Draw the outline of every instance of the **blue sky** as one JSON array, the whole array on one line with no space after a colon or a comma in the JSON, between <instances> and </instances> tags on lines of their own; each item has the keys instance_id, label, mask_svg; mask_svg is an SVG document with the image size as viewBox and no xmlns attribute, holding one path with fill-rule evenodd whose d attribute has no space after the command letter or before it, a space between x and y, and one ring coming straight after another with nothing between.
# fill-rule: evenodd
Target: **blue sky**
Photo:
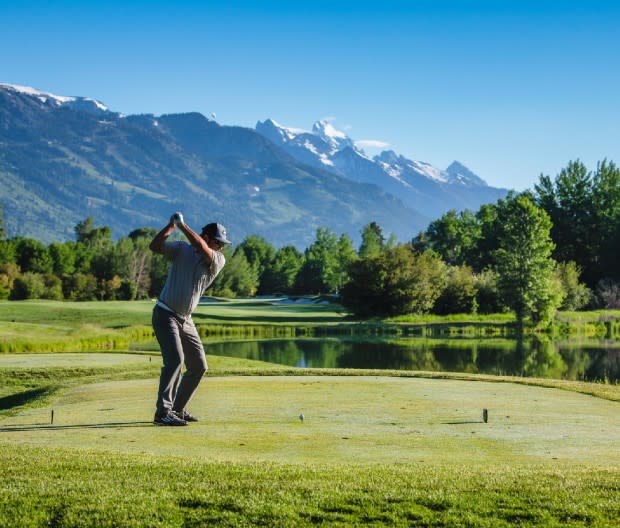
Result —
<instances>
[{"instance_id":1,"label":"blue sky","mask_svg":"<svg viewBox=\"0 0 620 528\"><path fill-rule=\"evenodd\" d=\"M492 185L520 190L532 188L541 173L554 176L571 160L580 159L592 170L604 158L620 163L620 43L620 2L586 1L472 1L462 0L354 2L199 1L100 2L36 1L0 2L0 82L31 86L60 95L90 96L104 102L110 109L127 114L196 111L215 116L221 124L253 127L257 121L272 118L286 126L310 129L315 120L327 118L356 141L378 142L404 156L445 168L456 158Z\"/></svg>"}]
</instances>

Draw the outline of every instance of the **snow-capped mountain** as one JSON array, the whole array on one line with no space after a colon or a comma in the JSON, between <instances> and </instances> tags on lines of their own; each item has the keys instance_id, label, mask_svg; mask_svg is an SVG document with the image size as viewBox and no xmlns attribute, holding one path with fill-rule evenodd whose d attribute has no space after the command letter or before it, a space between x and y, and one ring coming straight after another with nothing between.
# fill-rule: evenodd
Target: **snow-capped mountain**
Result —
<instances>
[{"instance_id":1,"label":"snow-capped mountain","mask_svg":"<svg viewBox=\"0 0 620 528\"><path fill-rule=\"evenodd\" d=\"M325 120L318 120L313 126L312 133L318 136L329 145L334 152L342 149L348 147L354 148L353 141L343 132L336 129L332 124Z\"/></svg>"},{"instance_id":2,"label":"snow-capped mountain","mask_svg":"<svg viewBox=\"0 0 620 528\"><path fill-rule=\"evenodd\" d=\"M235 243L252 234L263 236L277 247L292 244L301 249L309 246L318 227L327 227L358 242L361 227L373 221L400 240L410 239L426 226L429 220L378 186L359 184L320 167L300 162L270 140L250 128L222 125L198 113L122 115L87 97L65 97L30 88L0 84L0 199L5 227L10 236L33 237L45 242L74 238L74 225L91 215L98 224L109 226L117 237L141 227L160 229L172 211L181 210L194 226L211 220L225 223ZM325 126L320 136L311 132L291 131L289 135L305 140L327 154L338 147L340 139ZM299 148L310 154L304 140ZM287 132L274 126L272 131L278 134Z\"/></svg>"},{"instance_id":3,"label":"snow-capped mountain","mask_svg":"<svg viewBox=\"0 0 620 528\"><path fill-rule=\"evenodd\" d=\"M97 115L108 113L110 109L102 103L94 99L86 97L68 96L60 96L47 92L42 91L31 87L11 84L0 83L0 88L11 91L38 99L42 103L58 107L61 106Z\"/></svg>"},{"instance_id":4,"label":"snow-capped mountain","mask_svg":"<svg viewBox=\"0 0 620 528\"><path fill-rule=\"evenodd\" d=\"M450 209L476 209L483 203L491 202L506 194L506 190L489 187L486 182L456 160L445 170L439 169L426 162L410 160L390 150L385 151L371 159L343 132L338 130L330 123L323 120L315 123L311 132L301 129L284 127L272 119L257 123L256 130L301 162L326 169L356 182L375 184L403 200L407 204L433 219Z\"/></svg>"},{"instance_id":5,"label":"snow-capped mountain","mask_svg":"<svg viewBox=\"0 0 620 528\"><path fill-rule=\"evenodd\" d=\"M298 160L307 164L323 168L333 168L333 162L330 158L337 152L338 138L330 138L326 130L317 124L312 132L302 129L285 127L270 118L265 121L256 123L256 131L282 148Z\"/></svg>"},{"instance_id":6,"label":"snow-capped mountain","mask_svg":"<svg viewBox=\"0 0 620 528\"><path fill-rule=\"evenodd\" d=\"M448 177L448 181L452 183L458 183L464 185L478 185L483 186L487 185L486 182L479 177L462 164L456 161L454 161L446 170Z\"/></svg>"}]
</instances>

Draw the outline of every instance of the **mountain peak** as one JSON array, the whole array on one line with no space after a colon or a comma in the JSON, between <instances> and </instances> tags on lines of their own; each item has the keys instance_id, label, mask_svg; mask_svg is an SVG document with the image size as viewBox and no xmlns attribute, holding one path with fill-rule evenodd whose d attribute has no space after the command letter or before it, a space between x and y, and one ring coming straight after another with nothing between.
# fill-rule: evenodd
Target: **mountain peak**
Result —
<instances>
[{"instance_id":1,"label":"mountain peak","mask_svg":"<svg viewBox=\"0 0 620 528\"><path fill-rule=\"evenodd\" d=\"M275 139L279 139L286 142L294 140L298 136L302 134L308 134L308 131L299 128L285 127L273 119L269 118L262 122L258 121L255 127L255 130L273 141Z\"/></svg>"},{"instance_id":2,"label":"mountain peak","mask_svg":"<svg viewBox=\"0 0 620 528\"><path fill-rule=\"evenodd\" d=\"M458 183L463 185L476 186L487 186L486 182L461 163L457 161L453 161L445 171L448 175L448 181L451 183Z\"/></svg>"},{"instance_id":3,"label":"mountain peak","mask_svg":"<svg viewBox=\"0 0 620 528\"><path fill-rule=\"evenodd\" d=\"M345 133L336 129L328 120L320 120L315 122L313 126L312 133L318 136L330 145L335 150L340 150L346 147L353 147L353 142Z\"/></svg>"},{"instance_id":4,"label":"mountain peak","mask_svg":"<svg viewBox=\"0 0 620 528\"><path fill-rule=\"evenodd\" d=\"M402 158L402 157L392 150L385 150L378 155L374 157L374 161L381 162L389 164L395 164L399 162Z\"/></svg>"},{"instance_id":5,"label":"mountain peak","mask_svg":"<svg viewBox=\"0 0 620 528\"><path fill-rule=\"evenodd\" d=\"M70 96L60 96L31 87L27 86L11 84L0 83L0 89L3 89L35 98L44 104L52 104L56 106L66 106L77 110L84 111L95 114L100 114L110 111L105 105L94 99L84 97Z\"/></svg>"}]
</instances>

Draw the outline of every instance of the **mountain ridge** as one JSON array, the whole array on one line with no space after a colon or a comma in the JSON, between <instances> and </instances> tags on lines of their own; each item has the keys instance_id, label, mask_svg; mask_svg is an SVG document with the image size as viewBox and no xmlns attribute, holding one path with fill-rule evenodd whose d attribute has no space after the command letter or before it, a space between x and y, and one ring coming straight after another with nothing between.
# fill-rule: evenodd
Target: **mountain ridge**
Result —
<instances>
[{"instance_id":1,"label":"mountain ridge","mask_svg":"<svg viewBox=\"0 0 620 528\"><path fill-rule=\"evenodd\" d=\"M477 209L482 203L493 202L507 194L507 190L490 187L485 181L456 160L445 170L439 169L426 162L410 160L391 150L385 150L373 158L368 157L363 150L356 147L354 141L326 121L319 121L314 124L311 132L301 129L284 127L272 119L256 123L255 130L276 143L299 161L324 168L353 181L376 184L398 197L408 206L431 218L435 218L451 209Z\"/></svg>"},{"instance_id":2,"label":"mountain ridge","mask_svg":"<svg viewBox=\"0 0 620 528\"><path fill-rule=\"evenodd\" d=\"M444 196L432 197L426 179L414 178L407 172L402 178L412 188L403 194L402 183L382 169L378 162L365 156L346 135L324 120L310 130L286 129L271 119L263 131L237 126L223 126L197 112L156 116L152 114L128 115L111 111L103 103L87 97L67 97L16 85L0 84L0 200L4 207L4 221L10 236L30 236L46 242L72 239L74 225L91 215L97 224L110 226L115 237L124 236L137 227L161 227L174 210L182 210L191 225L198 226L212 220L224 223L237 243L250 234L260 235L276 245L292 244L302 249L312 243L317 226L328 227L338 234L345 233L357 243L362 227L373 220L402 241L412 238L446 207ZM420 213L410 196L418 194L420 202L436 201L435 214ZM448 186L456 201L470 190L463 183ZM452 172L465 178L466 168L458 164Z\"/></svg>"},{"instance_id":3,"label":"mountain ridge","mask_svg":"<svg viewBox=\"0 0 620 528\"><path fill-rule=\"evenodd\" d=\"M197 227L212 220L224 223L236 243L251 233L261 235L275 245L292 244L302 249L311 243L319 226L329 227L338 234L345 233L355 240L366 223L376 220L388 233L393 232L402 240L409 239L429 221L377 186L356 184L332 173L300 163L270 141L250 128L223 126L197 113L128 116L108 111L103 115L50 99L42 100L39 94L30 94L0 87L0 200L4 207L4 221L10 236L28 236L47 242L72 239L74 225L91 215L97 224L110 226L115 237L124 236L138 227L162 227L174 210L182 210L190 224Z\"/></svg>"}]
</instances>

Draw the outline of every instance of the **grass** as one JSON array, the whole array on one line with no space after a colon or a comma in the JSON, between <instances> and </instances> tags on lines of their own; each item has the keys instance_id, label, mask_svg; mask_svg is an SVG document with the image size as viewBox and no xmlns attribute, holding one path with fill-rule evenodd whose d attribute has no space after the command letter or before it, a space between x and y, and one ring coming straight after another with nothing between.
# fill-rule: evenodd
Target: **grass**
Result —
<instances>
[{"instance_id":1,"label":"grass","mask_svg":"<svg viewBox=\"0 0 620 528\"><path fill-rule=\"evenodd\" d=\"M616 403L568 392L506 384L454 380L359 376L211 376L204 381L191 406L203 421L181 429L160 429L150 425L156 383L154 379L111 381L68 387L44 408L33 407L0 421L0 526L22 527L39 526L309 526L313 525L476 526L617 526L620 510L620 453L614 448L620 441L620 417ZM489 408L489 422L482 422L482 407ZM54 425L49 424L51 407L55 410Z\"/></svg>"},{"instance_id":2,"label":"grass","mask_svg":"<svg viewBox=\"0 0 620 528\"><path fill-rule=\"evenodd\" d=\"M0 301L0 321L27 323L49 324L55 326L89 324L96 322L101 327L111 329L146 325L150 324L153 301L68 302L43 300L28 300L26 301ZM219 302L211 302L199 305L193 317L197 324L264 324L277 325L298 324L309 325L338 323L343 320L344 314L339 313L340 308L335 305L307 304L297 304L274 305L267 300L231 300Z\"/></svg>"},{"instance_id":3,"label":"grass","mask_svg":"<svg viewBox=\"0 0 620 528\"><path fill-rule=\"evenodd\" d=\"M197 461L187 457L157 458L147 455L129 455L82 451L78 458L73 450L17 447L0 451L0 464L5 470L0 486L0 525L18 528L46 526L95 528L116 527L263 526L451 526L484 527L533 526L558 527L598 527L617 526L620 510L618 498L620 473L617 469L594 466L553 467L532 465L518 466L420 463L413 465L368 466L360 465L297 465L263 462L247 464Z\"/></svg>"},{"instance_id":4,"label":"grass","mask_svg":"<svg viewBox=\"0 0 620 528\"><path fill-rule=\"evenodd\" d=\"M49 409L32 408L0 422L0 526L116 527L121 526L309 526L314 525L473 526L616 526L620 513L620 455L615 448L620 440L620 417L615 403L560 391L488 383L382 377L208 377L191 407L203 420L186 428L159 429L149 423L156 383L153 379L106 382L72 387L53 403L55 423L49 426ZM489 405L489 423L481 421L481 405ZM297 416L301 410L306 416L302 423Z\"/></svg>"},{"instance_id":5,"label":"grass","mask_svg":"<svg viewBox=\"0 0 620 528\"><path fill-rule=\"evenodd\" d=\"M0 443L19 441L21 445L66 447L173 457L181 442L184 456L212 461L251 462L262 460L300 464L337 462L343 464L454 463L466 456L468 464L545 462L554 463L587 463L594 460L601 464L620 466L620 452L610 447L620 444L620 416L617 403L572 392L514 384L449 379L376 376L210 376L205 379L190 408L204 420L182 431L167 429L154 432L151 423L158 380L152 378L69 385L43 407L26 408L0 422ZM485 407L491 419L486 424L481 417ZM55 410L54 423L50 424L50 410Z\"/></svg>"},{"instance_id":6,"label":"grass","mask_svg":"<svg viewBox=\"0 0 620 528\"><path fill-rule=\"evenodd\" d=\"M134 340L148 325L152 303L57 303L50 301L0 302L0 344L30 343L67 345L68 354L0 354L0 527L303 526L321 525L350 526L617 526L620 515L620 385L452 373L350 370L302 370L240 359L208 356L210 371L189 408L203 420L186 428L156 428L151 424L160 360L157 350L129 350L121 339ZM200 307L196 322L225 327L253 325L282 328L342 324L342 316L332 307L320 305L278 306L238 301ZM116 347L114 351L87 347L98 340ZM487 424L482 420L482 408L490 411Z\"/></svg>"}]
</instances>

